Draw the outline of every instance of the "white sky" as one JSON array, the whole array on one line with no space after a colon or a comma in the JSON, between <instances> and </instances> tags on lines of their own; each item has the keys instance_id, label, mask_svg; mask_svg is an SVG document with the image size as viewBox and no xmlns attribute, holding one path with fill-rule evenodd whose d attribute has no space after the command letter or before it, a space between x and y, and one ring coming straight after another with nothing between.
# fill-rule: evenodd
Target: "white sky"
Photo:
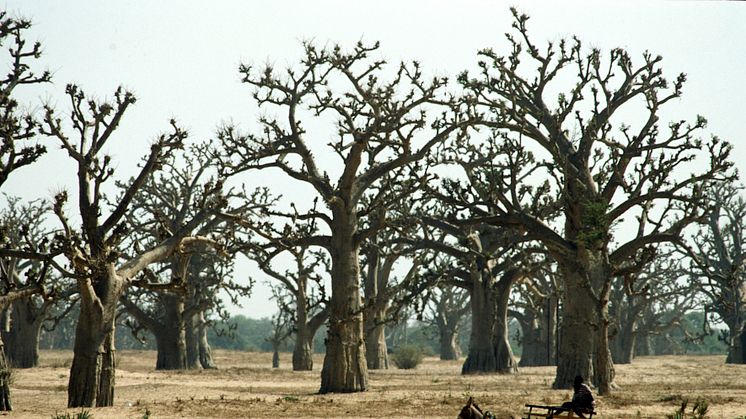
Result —
<instances>
[{"instance_id":1,"label":"white sky","mask_svg":"<svg viewBox=\"0 0 746 419\"><path fill-rule=\"evenodd\" d=\"M536 43L576 35L587 45L607 49L619 46L627 48L638 63L644 50L664 56L663 67L671 81L680 71L689 74L683 98L668 108L673 118L693 119L697 113L709 118L709 131L735 144L735 162L742 173L746 168L743 122L746 105L746 7L736 2L626 2L527 1L511 3L498 1L334 1L98 1L14 0L3 3L10 14L30 18L34 24L28 38L43 42L45 52L38 69L49 68L54 73L54 84L24 92L24 100L33 107L46 100L65 111L64 85L72 81L94 96L107 97L121 84L135 92L139 100L126 116L119 134L109 151L120 168L117 176L129 176L153 137L167 128L168 118L176 117L196 141L210 138L220 121L233 120L251 129L258 115L250 100L250 89L239 82L238 63L273 64L279 68L295 63L301 54L300 41L311 39L322 45L337 43L350 48L357 40L382 41L382 55L392 63L402 60L419 60L428 72L453 76L476 63L476 51L489 46L504 52L508 46L503 36L511 22L508 6L515 3L532 17L528 25ZM55 144L49 144L50 153L39 163L15 175L4 187L4 192L48 198L71 182L74 173ZM276 310L259 279L253 297L237 312L253 317L269 316ZM269 179L269 184L282 185L282 179Z\"/></svg>"}]
</instances>

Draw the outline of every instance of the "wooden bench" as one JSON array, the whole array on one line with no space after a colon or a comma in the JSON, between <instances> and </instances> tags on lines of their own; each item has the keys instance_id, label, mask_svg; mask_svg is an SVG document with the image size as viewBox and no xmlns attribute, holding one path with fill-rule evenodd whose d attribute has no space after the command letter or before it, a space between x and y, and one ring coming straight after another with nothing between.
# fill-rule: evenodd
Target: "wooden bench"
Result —
<instances>
[{"instance_id":1,"label":"wooden bench","mask_svg":"<svg viewBox=\"0 0 746 419\"><path fill-rule=\"evenodd\" d=\"M542 418L544 419L567 418L580 418L571 410L569 410L560 406L552 406L534 405L526 404L525 406L529 410L524 414L528 415L522 419ZM585 410L581 412L586 418L591 419L597 412L590 410Z\"/></svg>"}]
</instances>

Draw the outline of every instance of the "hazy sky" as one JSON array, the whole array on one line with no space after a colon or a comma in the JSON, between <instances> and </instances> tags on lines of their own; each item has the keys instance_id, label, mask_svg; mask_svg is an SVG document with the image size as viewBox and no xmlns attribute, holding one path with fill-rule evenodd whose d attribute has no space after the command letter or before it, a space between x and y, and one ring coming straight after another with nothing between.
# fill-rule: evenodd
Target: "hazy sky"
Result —
<instances>
[{"instance_id":1,"label":"hazy sky","mask_svg":"<svg viewBox=\"0 0 746 419\"><path fill-rule=\"evenodd\" d=\"M416 59L433 74L454 75L464 68L474 68L477 50L488 47L505 52L507 44L503 35L510 27L509 5L520 4L519 9L532 16L528 26L536 41L554 40L576 34L585 44L605 50L619 46L627 48L638 63L644 50L664 56L663 67L672 80L680 71L689 74L683 98L668 108L667 117L690 120L700 113L709 119L709 131L734 144L739 171L746 170L743 122L746 105L746 8L737 2L620 2L528 1L511 3L496 1L217 1L101 1L17 0L4 2L7 12L33 20L30 38L44 43L44 56L39 67L53 70L55 84L23 93L28 106L34 107L46 100L65 111L64 85L73 81L90 94L107 98L120 84L135 92L139 100L126 116L119 134L109 150L121 169L121 176L128 175L155 135L167 129L168 118L174 117L189 129L192 139L208 139L221 121L233 120L248 128L256 121L257 113L250 100L250 89L239 82L238 63L273 64L279 68L293 63L300 57L302 40L313 40L320 45L337 43L351 47L357 40L382 41L381 54L391 62ZM71 182L74 173L59 150L52 146L41 164L36 164L11 178L4 191L30 197L50 197ZM251 317L269 316L275 310L265 286L259 284L252 298L240 312Z\"/></svg>"}]
</instances>

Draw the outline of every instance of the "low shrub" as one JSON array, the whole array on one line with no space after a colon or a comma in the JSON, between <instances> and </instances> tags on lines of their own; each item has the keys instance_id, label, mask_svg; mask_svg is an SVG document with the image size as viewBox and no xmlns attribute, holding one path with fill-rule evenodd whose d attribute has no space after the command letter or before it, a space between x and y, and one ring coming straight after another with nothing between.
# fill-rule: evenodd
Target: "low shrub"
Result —
<instances>
[{"instance_id":1,"label":"low shrub","mask_svg":"<svg viewBox=\"0 0 746 419\"><path fill-rule=\"evenodd\" d=\"M423 361L423 353L420 347L412 345L404 345L395 349L392 355L392 362L400 369L414 369Z\"/></svg>"}]
</instances>

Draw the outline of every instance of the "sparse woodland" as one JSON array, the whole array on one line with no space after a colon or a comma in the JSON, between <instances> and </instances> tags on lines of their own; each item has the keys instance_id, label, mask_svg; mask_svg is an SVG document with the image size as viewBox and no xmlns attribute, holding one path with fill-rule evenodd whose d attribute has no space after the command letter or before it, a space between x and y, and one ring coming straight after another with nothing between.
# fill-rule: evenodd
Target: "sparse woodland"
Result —
<instances>
[{"instance_id":1,"label":"sparse woodland","mask_svg":"<svg viewBox=\"0 0 746 419\"><path fill-rule=\"evenodd\" d=\"M370 370L389 369L395 329L416 318L437 334L441 361L463 360L461 374L522 374L523 368L556 366L554 379L545 388L570 388L575 375L585 375L601 396L616 392L615 364L635 363L635 356L651 354L651 339L680 332L688 314L702 312L701 333L685 332L692 343L719 332L709 326L720 321L730 363L746 365L746 258L742 252L746 206L728 142L709 134L706 118L663 120L659 114L672 101L684 97L686 75L665 73L662 58L650 52L635 57L623 49L597 50L574 38L551 43L531 37L529 18L513 10L513 26L503 42L479 52L461 74L434 78L418 61L391 63L379 58L386 50L376 43L324 46L302 42L296 63L287 68L240 66L238 74L259 112L256 124L217 124L212 138L193 139L176 119L152 127L154 138L133 165L134 177L121 177L107 148L112 142L132 141L116 132L137 104L135 95L120 86L106 99L37 68L42 47L25 36L30 22L0 13L0 43L9 72L0 82L0 186L13 182L28 165L41 173L48 169L37 161L45 153L65 153L76 181L48 200L28 202L5 194L0 211L0 306L3 322L0 361L0 410L11 410L10 369L36 367L40 333L75 315L73 357L67 388L67 407L106 407L115 404L117 366L115 328L123 324L137 337L152 335L157 351L156 370L220 369L212 354L208 329L230 334L226 300L238 303L258 281L271 285L278 310L268 337L279 365L278 351L290 341L293 372L320 370L319 393L355 393L370 389ZM66 92L67 103L26 108L17 102L15 91L37 83ZM270 178L284 180L286 188L249 188L247 179ZM314 364L313 340L319 330L326 331L322 365ZM510 343L510 321L520 330L520 363ZM250 274L236 268L239 259L253 267ZM469 341L462 355L459 335Z\"/></svg>"}]
</instances>

